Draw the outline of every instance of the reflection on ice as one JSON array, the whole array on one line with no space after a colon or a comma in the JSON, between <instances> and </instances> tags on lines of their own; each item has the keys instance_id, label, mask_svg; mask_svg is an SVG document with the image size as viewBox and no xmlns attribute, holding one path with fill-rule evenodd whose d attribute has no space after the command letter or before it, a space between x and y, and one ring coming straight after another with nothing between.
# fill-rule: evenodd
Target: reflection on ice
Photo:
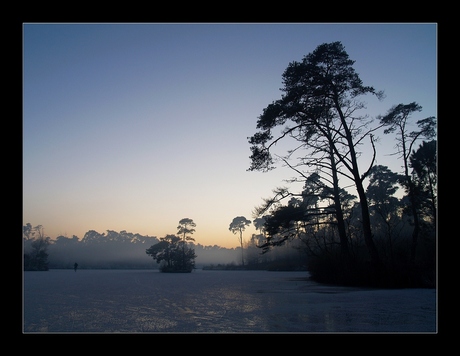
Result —
<instances>
[{"instance_id":1,"label":"reflection on ice","mask_svg":"<svg viewBox=\"0 0 460 356\"><path fill-rule=\"evenodd\" d=\"M24 333L37 332L109 333L115 332L198 333L301 332L436 332L436 291L428 289L376 290L323 286L307 280L305 272L227 271L210 271L196 270L189 274L168 274L144 270L80 270L76 273L72 270L51 270L47 272L24 272L24 300L23 329Z\"/></svg>"}]
</instances>

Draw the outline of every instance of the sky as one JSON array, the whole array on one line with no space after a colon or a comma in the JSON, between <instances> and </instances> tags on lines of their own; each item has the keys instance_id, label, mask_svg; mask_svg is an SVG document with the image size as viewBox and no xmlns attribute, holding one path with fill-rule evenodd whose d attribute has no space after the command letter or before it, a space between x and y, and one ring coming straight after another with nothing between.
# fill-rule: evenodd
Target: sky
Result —
<instances>
[{"instance_id":1,"label":"sky","mask_svg":"<svg viewBox=\"0 0 460 356\"><path fill-rule=\"evenodd\" d=\"M299 61L322 44L338 41L342 43L363 83L385 92L385 100L366 99L366 114L373 118L384 114L395 104L417 102L423 110L413 115L413 121L431 116L437 117L437 23L104 23L23 23L23 224L42 225L46 235L53 239L60 235L83 238L87 231L121 230L160 238L177 232L177 225L182 218L191 218L196 224L195 243L231 248L239 246L239 237L229 231L229 225L237 215L253 220L252 210L271 195L274 188L287 185L285 180L295 176L290 168L280 167L267 173L250 171L250 145L247 138L257 132L256 123L264 108L282 96L282 74L291 61ZM387 166L395 172L401 172L401 162L393 155L395 140L381 132L376 163ZM256 230L251 224L242 235L246 242Z\"/></svg>"}]
</instances>

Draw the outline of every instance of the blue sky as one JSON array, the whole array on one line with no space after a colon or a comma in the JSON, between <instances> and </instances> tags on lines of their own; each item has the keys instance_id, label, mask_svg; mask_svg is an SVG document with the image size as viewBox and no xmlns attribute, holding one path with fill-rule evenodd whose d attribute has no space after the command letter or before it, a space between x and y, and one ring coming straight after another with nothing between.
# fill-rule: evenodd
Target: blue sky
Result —
<instances>
[{"instance_id":1,"label":"blue sky","mask_svg":"<svg viewBox=\"0 0 460 356\"><path fill-rule=\"evenodd\" d=\"M227 247L239 246L238 238L227 229L234 217L242 215L252 221L252 210L278 186L286 185L283 180L294 176L288 168L279 168L268 173L248 172L250 148L247 138L255 133L257 119L267 105L281 97L282 74L290 62L299 61L322 43L341 41L364 84L386 92L384 101L368 100L366 113L371 117L386 113L394 104L416 102L424 108L413 120L437 115L437 25L433 23L333 24L284 23L254 24L186 24L182 23L110 24L58 24L24 23L23 32L23 222L43 226L47 235L54 238L61 234L82 238L86 231L125 230L146 235L161 237L176 231L179 220L186 217L194 220L197 225L194 237L197 243ZM376 161L399 173L401 163L388 154L394 151L394 139L381 134ZM244 234L245 241L255 230L251 226Z\"/></svg>"}]
</instances>

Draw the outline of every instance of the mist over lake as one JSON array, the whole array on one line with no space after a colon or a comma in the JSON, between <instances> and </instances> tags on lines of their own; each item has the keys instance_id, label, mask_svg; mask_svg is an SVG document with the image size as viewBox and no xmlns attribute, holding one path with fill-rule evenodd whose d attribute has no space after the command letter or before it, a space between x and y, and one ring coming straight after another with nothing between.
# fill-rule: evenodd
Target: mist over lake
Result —
<instances>
[{"instance_id":1,"label":"mist over lake","mask_svg":"<svg viewBox=\"0 0 460 356\"><path fill-rule=\"evenodd\" d=\"M308 279L308 272L302 271L279 272L267 271L214 271L197 269L190 273L161 273L157 270L81 270L63 269L44 272L25 271L23 275L23 333L382 333L435 333L437 329L437 304L436 289L377 289L330 286L319 284Z\"/></svg>"}]
</instances>

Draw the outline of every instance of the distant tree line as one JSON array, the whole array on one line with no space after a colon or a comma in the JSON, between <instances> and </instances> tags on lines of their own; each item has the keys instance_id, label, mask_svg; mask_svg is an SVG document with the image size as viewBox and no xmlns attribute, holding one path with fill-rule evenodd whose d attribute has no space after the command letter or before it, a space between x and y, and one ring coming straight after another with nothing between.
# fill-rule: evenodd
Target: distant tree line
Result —
<instances>
[{"instance_id":1,"label":"distant tree line","mask_svg":"<svg viewBox=\"0 0 460 356\"><path fill-rule=\"evenodd\" d=\"M60 235L53 239L37 234L37 231L42 231L43 229L41 225L34 227L28 222L23 228L23 241L25 256L29 255L33 256L37 255L33 248L34 244L41 246L41 256L46 256L47 266L52 269L61 268L73 268L75 262L78 262L79 268L151 268L157 265L147 258L143 258L145 255L145 246L158 241L157 237L145 236L135 233L131 233L124 230L120 232L108 230L104 233L100 233L94 230L89 230L81 240L76 236L68 237ZM25 263L24 270L31 270ZM29 257L25 257L25 261L32 259Z\"/></svg>"},{"instance_id":2,"label":"distant tree line","mask_svg":"<svg viewBox=\"0 0 460 356\"><path fill-rule=\"evenodd\" d=\"M175 236L171 248L177 249L177 259L179 260L183 251L179 242L181 238L175 235L170 235L160 238L133 233L123 230L119 232L111 230L101 233L90 229L81 240L76 236L68 237L60 235L53 239L45 235L45 228L41 225L33 226L28 222L23 229L24 270L46 271L50 269L73 269L76 262L79 269L160 269L162 260L167 265L167 260L160 259L160 263L153 259L153 255L146 255L146 250L158 245L157 251L162 251L160 242L164 240L171 242L171 236ZM242 264L241 257L243 252L243 248L226 248L216 245L205 246L188 240L189 246L195 254L194 268L202 268L208 266L222 266L241 269ZM245 254L245 269L298 269L302 267L296 266L291 268L293 260L286 255L292 253L291 249L277 250L268 255L262 255L252 239L243 245ZM302 258L301 262L304 266L306 260ZM284 261L290 261L284 265ZM171 258L168 263L172 264Z\"/></svg>"},{"instance_id":3,"label":"distant tree line","mask_svg":"<svg viewBox=\"0 0 460 356\"><path fill-rule=\"evenodd\" d=\"M76 261L81 269L120 268L134 269L136 268L143 269L159 268L159 264L146 254L146 249L162 240L154 236L146 236L136 233L132 233L125 230L120 231L108 230L101 233L94 230L88 230L81 239L74 235L70 237L60 235L53 239L45 235L45 228L41 225L34 226L27 222L23 229L24 270L72 269ZM191 245L196 252L196 268L213 263L229 263L236 262L241 254L238 248L225 248L217 245L207 246L191 241Z\"/></svg>"},{"instance_id":4,"label":"distant tree line","mask_svg":"<svg viewBox=\"0 0 460 356\"><path fill-rule=\"evenodd\" d=\"M383 98L383 93L363 84L341 42L321 44L300 62L291 62L283 74L283 93L280 99L268 105L257 120L257 133L248 138L251 145L251 170L268 171L281 164L296 173L290 181L304 183L303 191L296 192L287 187L275 188L272 195L254 210L254 217L262 220L259 247L267 252L294 240L302 241L302 247L308 254L308 268L313 278L318 281L343 284L394 287L434 286L436 278L436 226L437 194L436 119L432 117L422 118L413 123L410 117L423 109L416 103L394 105L385 115L373 119L359 113L365 108L361 96ZM398 173L391 172L386 166L375 165L377 153L377 130L394 135L395 155L400 161L404 171ZM276 149L280 141L292 143L291 149L280 153ZM363 147L370 155L363 170L361 156ZM404 192L399 198L396 194L401 187ZM353 195L346 190L351 187L354 191Z\"/></svg>"}]
</instances>

